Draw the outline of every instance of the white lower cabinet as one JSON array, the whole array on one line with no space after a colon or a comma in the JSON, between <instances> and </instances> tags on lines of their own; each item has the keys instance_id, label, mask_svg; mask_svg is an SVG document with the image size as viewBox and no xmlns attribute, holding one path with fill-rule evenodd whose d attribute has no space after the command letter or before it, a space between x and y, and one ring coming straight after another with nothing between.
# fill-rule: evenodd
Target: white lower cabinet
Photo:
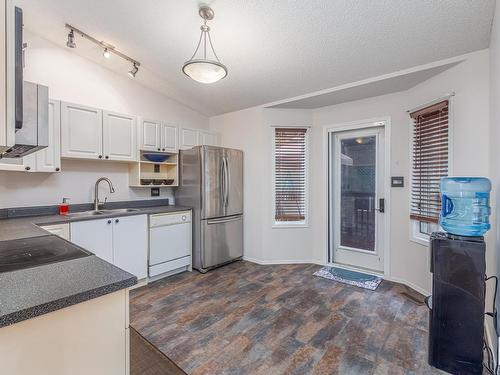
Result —
<instances>
[{"instance_id":1,"label":"white lower cabinet","mask_svg":"<svg viewBox=\"0 0 500 375\"><path fill-rule=\"evenodd\" d=\"M71 241L76 244L92 252L97 256L136 276L139 280L147 277L148 230L146 215L133 216L72 222L71 225Z\"/></svg>"}]
</instances>

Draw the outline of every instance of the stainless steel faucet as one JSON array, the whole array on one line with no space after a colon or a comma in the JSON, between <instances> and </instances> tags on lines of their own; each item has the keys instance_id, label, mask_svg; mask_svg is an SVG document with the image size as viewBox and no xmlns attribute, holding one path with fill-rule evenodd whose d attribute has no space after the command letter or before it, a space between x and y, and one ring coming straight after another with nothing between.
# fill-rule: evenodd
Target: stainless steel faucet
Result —
<instances>
[{"instance_id":1,"label":"stainless steel faucet","mask_svg":"<svg viewBox=\"0 0 500 375\"><path fill-rule=\"evenodd\" d=\"M98 192L99 184L101 181L105 181L108 183L109 187L110 193L114 193L116 191L115 190L112 183L110 179L106 177L102 177L98 179L95 184L95 190L94 209L95 211L99 210L99 205L101 205L101 203L99 201Z\"/></svg>"}]
</instances>

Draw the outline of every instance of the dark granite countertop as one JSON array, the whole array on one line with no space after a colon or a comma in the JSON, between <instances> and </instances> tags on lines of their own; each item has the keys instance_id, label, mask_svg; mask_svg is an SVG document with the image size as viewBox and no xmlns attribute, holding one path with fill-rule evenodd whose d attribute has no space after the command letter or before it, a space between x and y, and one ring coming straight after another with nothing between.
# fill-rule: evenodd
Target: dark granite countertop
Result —
<instances>
[{"instance_id":1,"label":"dark granite countertop","mask_svg":"<svg viewBox=\"0 0 500 375\"><path fill-rule=\"evenodd\" d=\"M90 256L9 272L0 273L0 327L9 325L63 308L132 286L137 283L137 277L95 256ZM29 216L0 219L0 241L46 236L48 232L39 226L113 217L183 211L192 209L188 207L167 205L139 207L137 202L121 202L123 207L134 207L137 211L122 213L107 213L95 217L75 218L57 215ZM121 208L116 205L112 208Z\"/></svg>"}]
</instances>

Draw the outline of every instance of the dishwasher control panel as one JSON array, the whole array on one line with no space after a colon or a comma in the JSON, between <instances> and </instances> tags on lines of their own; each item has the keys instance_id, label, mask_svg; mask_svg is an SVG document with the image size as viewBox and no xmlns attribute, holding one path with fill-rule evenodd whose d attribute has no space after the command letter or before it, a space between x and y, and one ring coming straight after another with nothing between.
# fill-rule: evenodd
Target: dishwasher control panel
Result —
<instances>
[{"instance_id":1,"label":"dishwasher control panel","mask_svg":"<svg viewBox=\"0 0 500 375\"><path fill-rule=\"evenodd\" d=\"M180 224L183 223L188 223L192 220L190 211L184 211L180 212L168 213L156 214L150 215L150 227L152 228L160 226Z\"/></svg>"}]
</instances>

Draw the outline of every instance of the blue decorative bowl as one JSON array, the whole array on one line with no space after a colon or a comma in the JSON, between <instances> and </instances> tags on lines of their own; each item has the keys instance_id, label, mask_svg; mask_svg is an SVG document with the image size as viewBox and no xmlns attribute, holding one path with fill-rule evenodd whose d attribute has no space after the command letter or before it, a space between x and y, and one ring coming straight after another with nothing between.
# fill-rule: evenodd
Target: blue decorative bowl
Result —
<instances>
[{"instance_id":1,"label":"blue decorative bowl","mask_svg":"<svg viewBox=\"0 0 500 375\"><path fill-rule=\"evenodd\" d=\"M150 153L147 153L143 154L143 157L149 161L157 163L165 162L169 157L169 155L160 154Z\"/></svg>"}]
</instances>

